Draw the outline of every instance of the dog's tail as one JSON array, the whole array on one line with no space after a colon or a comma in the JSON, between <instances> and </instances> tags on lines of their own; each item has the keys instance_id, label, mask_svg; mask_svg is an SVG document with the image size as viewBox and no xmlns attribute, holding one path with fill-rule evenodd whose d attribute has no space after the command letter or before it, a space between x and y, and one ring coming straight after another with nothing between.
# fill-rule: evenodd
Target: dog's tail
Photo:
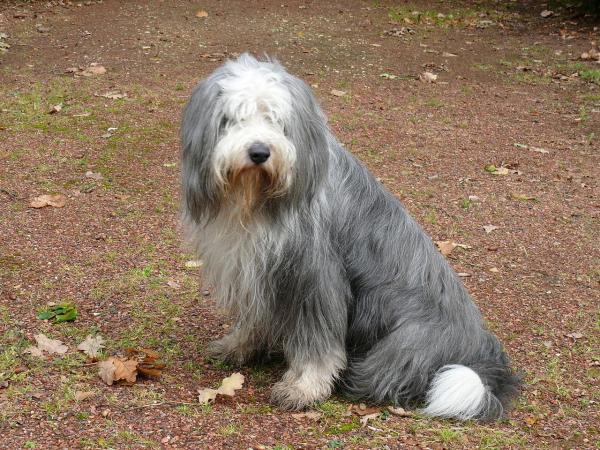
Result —
<instances>
[{"instance_id":1,"label":"dog's tail","mask_svg":"<svg viewBox=\"0 0 600 450\"><path fill-rule=\"evenodd\" d=\"M426 415L466 420L470 419L493 420L501 417L507 404L519 388L520 382L520 377L514 374L503 364L492 366L471 368L460 364L445 365L435 373L426 395L426 406L421 412Z\"/></svg>"}]
</instances>

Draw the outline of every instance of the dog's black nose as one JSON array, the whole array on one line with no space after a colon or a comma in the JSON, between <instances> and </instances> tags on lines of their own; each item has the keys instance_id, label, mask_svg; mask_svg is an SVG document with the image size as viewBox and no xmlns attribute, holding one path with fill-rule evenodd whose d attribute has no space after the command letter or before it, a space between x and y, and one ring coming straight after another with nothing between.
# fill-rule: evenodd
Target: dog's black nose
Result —
<instances>
[{"instance_id":1,"label":"dog's black nose","mask_svg":"<svg viewBox=\"0 0 600 450\"><path fill-rule=\"evenodd\" d=\"M270 156L270 150L266 145L259 142L255 142L249 147L248 152L251 161L258 165L264 163Z\"/></svg>"}]
</instances>

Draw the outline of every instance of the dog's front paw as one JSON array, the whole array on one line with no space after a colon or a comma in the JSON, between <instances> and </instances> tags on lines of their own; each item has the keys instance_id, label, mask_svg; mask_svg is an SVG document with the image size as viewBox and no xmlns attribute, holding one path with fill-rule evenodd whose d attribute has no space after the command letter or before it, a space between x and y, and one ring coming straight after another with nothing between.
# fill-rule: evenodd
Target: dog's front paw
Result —
<instances>
[{"instance_id":1,"label":"dog's front paw","mask_svg":"<svg viewBox=\"0 0 600 450\"><path fill-rule=\"evenodd\" d=\"M219 340L213 341L209 344L206 350L207 356L214 358L235 366L241 366L250 358L249 354L234 335L230 334L225 336Z\"/></svg>"},{"instance_id":2,"label":"dog's front paw","mask_svg":"<svg viewBox=\"0 0 600 450\"><path fill-rule=\"evenodd\" d=\"M287 372L281 381L276 383L273 387L271 397L271 401L283 409L290 410L298 410L303 409L328 398L332 389L330 380L317 378L303 374L296 376Z\"/></svg>"}]
</instances>

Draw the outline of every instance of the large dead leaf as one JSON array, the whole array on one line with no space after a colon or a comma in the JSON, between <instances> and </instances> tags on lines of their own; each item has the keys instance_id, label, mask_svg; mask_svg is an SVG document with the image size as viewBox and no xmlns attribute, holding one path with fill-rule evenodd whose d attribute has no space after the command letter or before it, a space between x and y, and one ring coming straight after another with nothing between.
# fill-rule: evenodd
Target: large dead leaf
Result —
<instances>
[{"instance_id":1,"label":"large dead leaf","mask_svg":"<svg viewBox=\"0 0 600 450\"><path fill-rule=\"evenodd\" d=\"M56 207L57 208L63 208L66 204L66 198L63 194L59 194L51 195L45 194L40 196L36 197L30 202L30 206L34 208L42 208L48 206Z\"/></svg>"},{"instance_id":2,"label":"large dead leaf","mask_svg":"<svg viewBox=\"0 0 600 450\"><path fill-rule=\"evenodd\" d=\"M51 339L41 333L34 336L35 341L36 339L37 346L31 346L24 351L38 357L43 357L44 352L51 354L64 354L68 351L68 347L60 341L58 340Z\"/></svg>"},{"instance_id":3,"label":"large dead leaf","mask_svg":"<svg viewBox=\"0 0 600 450\"><path fill-rule=\"evenodd\" d=\"M137 360L125 359L117 357L111 357L106 360L101 362L98 364L99 370L99 375L104 382L109 385L112 385L115 381L124 380L130 383L135 383L137 376L137 370L138 362Z\"/></svg>"},{"instance_id":4,"label":"large dead leaf","mask_svg":"<svg viewBox=\"0 0 600 450\"><path fill-rule=\"evenodd\" d=\"M105 347L104 344L105 341L103 337L99 335L94 336L88 335L85 340L78 345L77 349L84 352L88 356L91 358L97 358L100 354L101 350Z\"/></svg>"},{"instance_id":5,"label":"large dead leaf","mask_svg":"<svg viewBox=\"0 0 600 450\"><path fill-rule=\"evenodd\" d=\"M242 388L244 381L244 376L239 373L234 373L231 375L223 379L219 388L215 390L209 388L198 390L198 399L200 404L206 404L216 399L217 395L235 396L235 391Z\"/></svg>"}]
</instances>

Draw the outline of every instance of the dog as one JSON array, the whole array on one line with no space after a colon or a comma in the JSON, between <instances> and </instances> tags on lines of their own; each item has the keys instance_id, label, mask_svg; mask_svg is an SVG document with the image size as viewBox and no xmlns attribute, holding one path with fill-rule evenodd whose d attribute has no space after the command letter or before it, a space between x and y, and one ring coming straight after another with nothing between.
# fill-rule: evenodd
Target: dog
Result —
<instances>
[{"instance_id":1,"label":"dog","mask_svg":"<svg viewBox=\"0 0 600 450\"><path fill-rule=\"evenodd\" d=\"M460 419L495 419L501 417L518 390L519 382L498 339L485 326L482 316L454 271L418 224L411 218L397 198L387 191L366 168L335 139L309 85L287 72L275 59L258 60L246 53L222 65L195 88L183 114L181 134L183 222L188 240L205 264L204 274L214 287L219 307L227 311L234 322L231 333L210 345L209 354L239 366L261 356L282 352L288 369L272 389L272 401L284 409L303 409L328 398L336 387L352 398L373 404L390 403L419 409L424 415Z\"/></svg>"}]
</instances>

